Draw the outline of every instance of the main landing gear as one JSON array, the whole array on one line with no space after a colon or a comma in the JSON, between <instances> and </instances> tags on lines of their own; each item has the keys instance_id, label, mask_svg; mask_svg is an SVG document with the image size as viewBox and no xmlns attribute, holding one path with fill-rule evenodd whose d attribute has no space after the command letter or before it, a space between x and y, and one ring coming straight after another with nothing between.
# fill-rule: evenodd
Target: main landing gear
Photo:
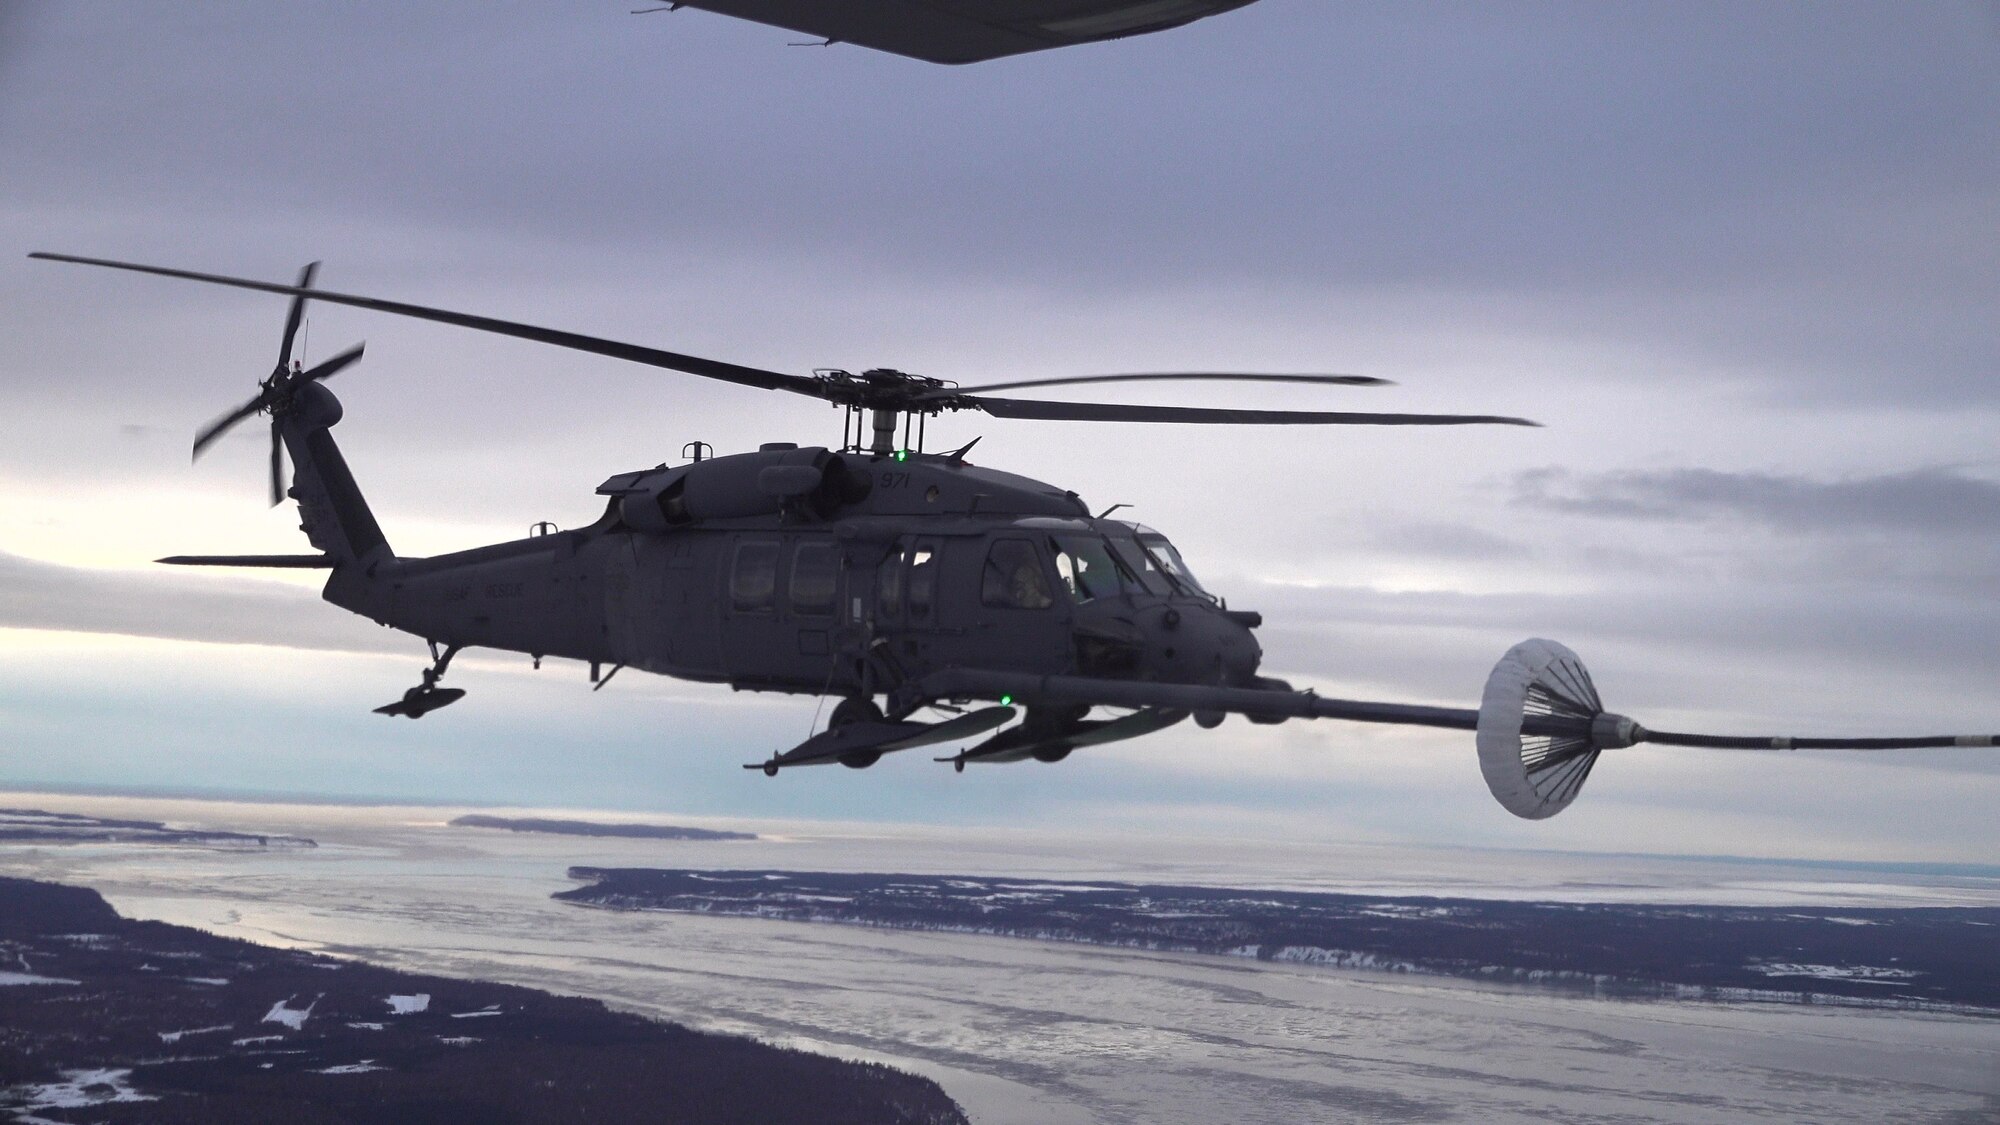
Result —
<instances>
[{"instance_id":1,"label":"main landing gear","mask_svg":"<svg viewBox=\"0 0 2000 1125\"><path fill-rule=\"evenodd\" d=\"M829 718L826 730L819 738L824 739L835 732L859 723L880 724L884 718L882 710L867 696L850 696L844 698L836 705ZM834 759L851 768L865 768L879 760L881 751L865 748L857 751L839 755ZM776 776L781 766L786 763L783 756L775 756L760 767L754 764L745 768L760 768L768 776Z\"/></svg>"},{"instance_id":2,"label":"main landing gear","mask_svg":"<svg viewBox=\"0 0 2000 1125\"><path fill-rule=\"evenodd\" d=\"M884 716L881 708L868 697L850 696L844 698L836 705L829 718L828 729L844 727L857 722L881 722Z\"/></svg>"},{"instance_id":3,"label":"main landing gear","mask_svg":"<svg viewBox=\"0 0 2000 1125\"><path fill-rule=\"evenodd\" d=\"M463 689L437 687L437 683L460 648L457 644L446 646L441 653L437 641L428 641L433 660L432 666L423 671L421 684L406 691L400 700L374 709L375 713L417 719L430 712L455 702L466 694Z\"/></svg>"}]
</instances>

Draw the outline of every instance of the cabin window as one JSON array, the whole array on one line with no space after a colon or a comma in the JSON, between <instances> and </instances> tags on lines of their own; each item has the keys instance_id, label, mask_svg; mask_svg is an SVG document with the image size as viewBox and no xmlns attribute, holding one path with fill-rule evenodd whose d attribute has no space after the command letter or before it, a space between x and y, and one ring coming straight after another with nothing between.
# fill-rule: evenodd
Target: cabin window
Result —
<instances>
[{"instance_id":1,"label":"cabin window","mask_svg":"<svg viewBox=\"0 0 2000 1125\"><path fill-rule=\"evenodd\" d=\"M877 569L877 612L886 617L895 617L901 614L902 569L904 558L903 553L899 550L883 560Z\"/></svg>"},{"instance_id":2,"label":"cabin window","mask_svg":"<svg viewBox=\"0 0 2000 1125\"><path fill-rule=\"evenodd\" d=\"M833 613L839 564L839 549L831 543L801 543L794 554L789 595L792 610L799 615L829 616Z\"/></svg>"},{"instance_id":3,"label":"cabin window","mask_svg":"<svg viewBox=\"0 0 2000 1125\"><path fill-rule=\"evenodd\" d=\"M994 542L989 551L982 581L982 603L988 607L1042 609L1053 605L1053 597L1041 559L1030 541L1019 539L1002 539Z\"/></svg>"},{"instance_id":4,"label":"cabin window","mask_svg":"<svg viewBox=\"0 0 2000 1125\"><path fill-rule=\"evenodd\" d=\"M921 543L912 548L910 555L907 593L909 614L914 621L929 618L934 600L937 580L938 557L935 543Z\"/></svg>"},{"instance_id":5,"label":"cabin window","mask_svg":"<svg viewBox=\"0 0 2000 1125\"><path fill-rule=\"evenodd\" d=\"M753 543L740 544L736 550L730 585L732 607L738 612L769 612L774 606L779 545L775 543Z\"/></svg>"}]
</instances>

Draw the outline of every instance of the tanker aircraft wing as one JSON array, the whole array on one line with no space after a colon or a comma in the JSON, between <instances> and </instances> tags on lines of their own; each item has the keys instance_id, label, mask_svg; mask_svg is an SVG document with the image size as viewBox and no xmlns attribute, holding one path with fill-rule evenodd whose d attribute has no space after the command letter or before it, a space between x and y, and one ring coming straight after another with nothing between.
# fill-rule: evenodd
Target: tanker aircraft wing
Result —
<instances>
[{"instance_id":1,"label":"tanker aircraft wing","mask_svg":"<svg viewBox=\"0 0 2000 1125\"><path fill-rule=\"evenodd\" d=\"M849 43L936 63L963 64L1040 50L1166 30L1246 5L1254 0L686 0L668 7L688 7L789 29L837 43Z\"/></svg>"}]
</instances>

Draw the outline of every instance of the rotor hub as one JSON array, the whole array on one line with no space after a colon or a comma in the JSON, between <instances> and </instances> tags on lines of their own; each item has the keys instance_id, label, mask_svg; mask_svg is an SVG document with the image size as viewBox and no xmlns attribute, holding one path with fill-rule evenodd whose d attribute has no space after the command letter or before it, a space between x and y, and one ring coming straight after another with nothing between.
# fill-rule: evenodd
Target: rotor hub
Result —
<instances>
[{"instance_id":1,"label":"rotor hub","mask_svg":"<svg viewBox=\"0 0 2000 1125\"><path fill-rule=\"evenodd\" d=\"M953 386L945 380L884 368L875 368L856 374L840 369L818 369L814 374L823 398L837 405L853 409L931 414L955 408L950 397L930 397Z\"/></svg>"}]
</instances>

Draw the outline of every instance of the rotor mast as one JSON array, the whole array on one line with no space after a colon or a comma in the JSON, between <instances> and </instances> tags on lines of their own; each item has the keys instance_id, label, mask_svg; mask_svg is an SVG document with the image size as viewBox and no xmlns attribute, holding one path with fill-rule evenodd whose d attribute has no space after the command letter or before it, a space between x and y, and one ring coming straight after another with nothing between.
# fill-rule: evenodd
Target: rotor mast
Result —
<instances>
[{"instance_id":1,"label":"rotor mast","mask_svg":"<svg viewBox=\"0 0 2000 1125\"><path fill-rule=\"evenodd\" d=\"M892 454L895 450L895 440L900 411L884 407L875 407L870 410L872 433L870 451L877 454L885 455Z\"/></svg>"}]
</instances>

